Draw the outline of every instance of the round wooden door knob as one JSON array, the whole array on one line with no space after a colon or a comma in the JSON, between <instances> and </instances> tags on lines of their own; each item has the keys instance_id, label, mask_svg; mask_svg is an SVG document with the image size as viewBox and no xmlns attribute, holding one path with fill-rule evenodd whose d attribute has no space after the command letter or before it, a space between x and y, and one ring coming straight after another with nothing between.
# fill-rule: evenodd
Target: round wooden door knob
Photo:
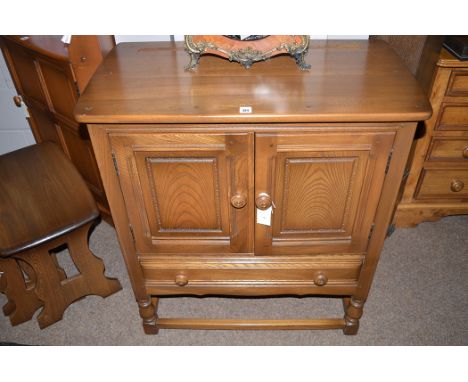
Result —
<instances>
[{"instance_id":1,"label":"round wooden door knob","mask_svg":"<svg viewBox=\"0 0 468 382\"><path fill-rule=\"evenodd\" d=\"M314 284L318 286L322 286L326 285L328 281L328 277L322 272L317 272L314 277Z\"/></svg>"},{"instance_id":2,"label":"round wooden door knob","mask_svg":"<svg viewBox=\"0 0 468 382\"><path fill-rule=\"evenodd\" d=\"M465 159L468 159L468 146L466 146L463 150L462 154Z\"/></svg>"},{"instance_id":3,"label":"round wooden door knob","mask_svg":"<svg viewBox=\"0 0 468 382\"><path fill-rule=\"evenodd\" d=\"M179 286L184 286L188 284L188 279L187 275L180 273L181 274L177 274L175 278L175 283Z\"/></svg>"},{"instance_id":4,"label":"round wooden door knob","mask_svg":"<svg viewBox=\"0 0 468 382\"><path fill-rule=\"evenodd\" d=\"M450 187L453 192L460 192L464 187L464 182L460 180L456 179L458 180L453 180Z\"/></svg>"},{"instance_id":5,"label":"round wooden door knob","mask_svg":"<svg viewBox=\"0 0 468 382\"><path fill-rule=\"evenodd\" d=\"M22 103L22 99L21 97L17 95L18 96L14 96L13 99L14 103L17 107L21 107Z\"/></svg>"},{"instance_id":6,"label":"round wooden door knob","mask_svg":"<svg viewBox=\"0 0 468 382\"><path fill-rule=\"evenodd\" d=\"M272 205L272 201L270 196L268 194L264 193L260 193L257 197L255 201L255 203L258 209L262 210L266 210L267 209Z\"/></svg>"},{"instance_id":7,"label":"round wooden door knob","mask_svg":"<svg viewBox=\"0 0 468 382\"><path fill-rule=\"evenodd\" d=\"M241 194L237 194L231 197L231 205L235 208L239 209L244 207L246 204L246 199L245 195Z\"/></svg>"}]
</instances>

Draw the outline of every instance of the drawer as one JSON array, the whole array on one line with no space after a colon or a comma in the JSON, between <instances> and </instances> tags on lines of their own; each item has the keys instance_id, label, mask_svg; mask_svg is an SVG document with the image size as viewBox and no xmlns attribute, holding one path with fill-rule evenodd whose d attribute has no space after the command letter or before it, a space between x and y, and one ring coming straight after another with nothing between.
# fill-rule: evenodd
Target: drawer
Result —
<instances>
[{"instance_id":1,"label":"drawer","mask_svg":"<svg viewBox=\"0 0 468 382\"><path fill-rule=\"evenodd\" d=\"M468 164L468 138L462 139L434 138L433 138L429 149L428 154L427 160L432 161L442 160L445 161L464 161Z\"/></svg>"},{"instance_id":2,"label":"drawer","mask_svg":"<svg viewBox=\"0 0 468 382\"><path fill-rule=\"evenodd\" d=\"M457 199L468 198L468 170L458 169L424 169L420 180L416 198L418 199L433 198L442 198Z\"/></svg>"},{"instance_id":3,"label":"drawer","mask_svg":"<svg viewBox=\"0 0 468 382\"><path fill-rule=\"evenodd\" d=\"M436 129L439 130L468 130L468 104L452 104L446 103L442 104Z\"/></svg>"},{"instance_id":4,"label":"drawer","mask_svg":"<svg viewBox=\"0 0 468 382\"><path fill-rule=\"evenodd\" d=\"M310 292L317 293L313 290L337 290L346 287L356 287L363 258L356 257L350 260L328 261L309 263L304 261L298 262L281 262L276 260L272 263L263 261L256 263L239 261L230 263L221 261L208 263L180 261L182 262L163 263L153 260L140 260L141 265L147 288L155 294L155 289L164 290L164 294L177 294L194 293L199 294L222 293L228 289L230 294L236 294L234 289L246 289L250 288L275 290L275 294L283 287L287 293L289 287L309 288Z\"/></svg>"},{"instance_id":5,"label":"drawer","mask_svg":"<svg viewBox=\"0 0 468 382\"><path fill-rule=\"evenodd\" d=\"M468 96L468 70L454 70L451 74L446 94L448 96Z\"/></svg>"}]
</instances>

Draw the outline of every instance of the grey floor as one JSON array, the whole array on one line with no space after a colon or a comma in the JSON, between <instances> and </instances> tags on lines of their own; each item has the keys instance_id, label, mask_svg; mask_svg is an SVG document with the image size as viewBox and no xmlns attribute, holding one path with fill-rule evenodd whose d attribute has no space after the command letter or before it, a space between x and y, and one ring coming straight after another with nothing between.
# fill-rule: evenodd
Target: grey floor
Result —
<instances>
[{"instance_id":1,"label":"grey floor","mask_svg":"<svg viewBox=\"0 0 468 382\"><path fill-rule=\"evenodd\" d=\"M193 330L162 330L158 336L144 335L138 311L113 228L102 222L91 235L90 248L106 263L106 274L120 278L123 290L105 299L92 295L71 305L65 313L63 320L41 331L35 319L12 328L7 318L0 314L0 340L25 344L42 345L468 345L468 216L447 217L436 223L424 223L415 228L398 230L386 241L372 289L366 305L359 333L355 336L344 336L341 331L215 331ZM287 298L270 299L172 298L162 299L159 308L160 316L181 316L271 318L290 317L303 318L342 314L341 302L336 300L309 298ZM6 297L0 294L0 306L6 302Z\"/></svg>"}]
</instances>

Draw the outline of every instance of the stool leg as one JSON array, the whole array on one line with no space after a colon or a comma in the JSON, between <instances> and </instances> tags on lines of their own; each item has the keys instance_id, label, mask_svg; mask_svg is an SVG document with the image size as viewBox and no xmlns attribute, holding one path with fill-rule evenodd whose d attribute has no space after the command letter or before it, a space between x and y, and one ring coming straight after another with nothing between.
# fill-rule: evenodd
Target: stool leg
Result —
<instances>
[{"instance_id":1,"label":"stool leg","mask_svg":"<svg viewBox=\"0 0 468 382\"><path fill-rule=\"evenodd\" d=\"M75 231L67 235L67 242L69 246L69 252L78 270L85 281L85 285L83 285L82 290L83 295L97 295L102 297L106 297L122 289L120 282L115 278L106 277L104 274L105 268L103 261L91 252L88 245L88 235L89 229L93 223L88 223Z\"/></svg>"},{"instance_id":2,"label":"stool leg","mask_svg":"<svg viewBox=\"0 0 468 382\"><path fill-rule=\"evenodd\" d=\"M21 254L21 259L27 262L34 270L37 276L35 291L37 296L44 301L44 307L38 317L39 325L42 329L62 319L64 311L73 302L87 295L98 295L102 297L106 297L122 289L120 282L116 279L104 277L104 263L88 249L88 232L92 223L88 223L72 232ZM76 276L64 279L61 269L57 267L57 260L49 252L49 248L54 248L63 243L67 243L71 258L79 272Z\"/></svg>"},{"instance_id":3,"label":"stool leg","mask_svg":"<svg viewBox=\"0 0 468 382\"><path fill-rule=\"evenodd\" d=\"M3 272L0 284L0 291L6 295L8 300L7 304L3 308L4 314L9 317L12 326L14 326L30 320L34 314L44 303L36 297L33 288L28 288L25 282L22 271L16 259L12 258L0 259L0 272ZM27 274L33 274L30 269Z\"/></svg>"},{"instance_id":4,"label":"stool leg","mask_svg":"<svg viewBox=\"0 0 468 382\"><path fill-rule=\"evenodd\" d=\"M35 292L36 296L44 302L44 306L37 318L40 328L42 329L62 319L64 311L72 301L69 301L68 297L64 291L61 283L60 274L57 269L56 265L46 246L42 245L21 254L21 259L26 262L34 269L37 278L36 281Z\"/></svg>"}]
</instances>

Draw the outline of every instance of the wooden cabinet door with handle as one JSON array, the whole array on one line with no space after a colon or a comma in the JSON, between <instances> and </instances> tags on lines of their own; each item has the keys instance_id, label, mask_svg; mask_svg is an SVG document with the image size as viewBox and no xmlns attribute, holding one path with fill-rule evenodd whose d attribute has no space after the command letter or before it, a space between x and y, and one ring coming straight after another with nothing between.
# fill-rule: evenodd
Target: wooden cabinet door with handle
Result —
<instances>
[{"instance_id":1,"label":"wooden cabinet door with handle","mask_svg":"<svg viewBox=\"0 0 468 382\"><path fill-rule=\"evenodd\" d=\"M109 133L110 140L120 184L127 208L138 253L171 254L253 253L253 133L223 134L179 134L143 133L139 134Z\"/></svg>"},{"instance_id":2,"label":"wooden cabinet door with handle","mask_svg":"<svg viewBox=\"0 0 468 382\"><path fill-rule=\"evenodd\" d=\"M257 223L255 227L255 255L284 255L324 253L361 253L365 252L379 198L387 164L394 139L394 132L327 132L321 133L292 134L288 133L262 133L256 135L255 178L255 199L257 210ZM272 206L271 225L259 224L258 213Z\"/></svg>"}]
</instances>

